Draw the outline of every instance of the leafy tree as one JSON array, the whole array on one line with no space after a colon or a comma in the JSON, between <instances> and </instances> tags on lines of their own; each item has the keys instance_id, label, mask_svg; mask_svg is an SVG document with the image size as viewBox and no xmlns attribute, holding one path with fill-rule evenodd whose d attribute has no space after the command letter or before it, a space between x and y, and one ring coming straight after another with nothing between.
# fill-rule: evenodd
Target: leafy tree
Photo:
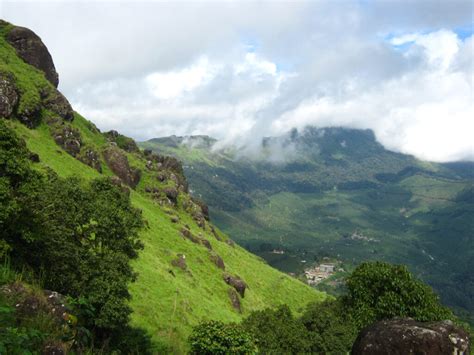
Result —
<instances>
[{"instance_id":1,"label":"leafy tree","mask_svg":"<svg viewBox=\"0 0 474 355\"><path fill-rule=\"evenodd\" d=\"M132 206L128 195L106 178L86 182L76 178L61 178L51 171L44 174L32 169L29 159L30 153L21 139L0 119L0 258L8 254L13 266L30 269L43 281L45 287L86 302L91 312L81 321L87 329L92 330L96 344L106 343L127 326L130 314L128 284L137 277L130 264L130 260L138 257L138 250L142 248L138 233L143 224L141 212ZM138 329L128 334L135 347L150 342Z\"/></svg>"},{"instance_id":2,"label":"leafy tree","mask_svg":"<svg viewBox=\"0 0 474 355\"><path fill-rule=\"evenodd\" d=\"M30 168L29 157L29 153L24 142L6 125L3 119L0 119L0 225L0 258L5 256L7 252L11 249L7 239L16 239L20 235L28 236L34 228L32 217L33 212L29 206L21 202L21 199L27 196L32 195L40 182L40 175Z\"/></svg>"},{"instance_id":3,"label":"leafy tree","mask_svg":"<svg viewBox=\"0 0 474 355\"><path fill-rule=\"evenodd\" d=\"M212 321L208 322L202 323L195 327L189 339L192 354L211 354L215 355L226 354L252 354L256 353L256 348L253 339L249 333L244 330L241 326L233 323L226 324L216 321Z\"/></svg>"},{"instance_id":4,"label":"leafy tree","mask_svg":"<svg viewBox=\"0 0 474 355\"><path fill-rule=\"evenodd\" d=\"M326 354L343 354L349 352L357 335L357 328L350 316L345 313L342 305L339 300L328 300L321 303L312 303L308 305L306 310L300 319L309 333L310 344L311 348L311 353Z\"/></svg>"},{"instance_id":5,"label":"leafy tree","mask_svg":"<svg viewBox=\"0 0 474 355\"><path fill-rule=\"evenodd\" d=\"M310 341L308 332L300 320L293 317L292 313L287 305L283 305L278 308L252 312L242 323L243 327L256 338L257 346L260 352L268 354L289 354L308 353L310 350Z\"/></svg>"},{"instance_id":6,"label":"leafy tree","mask_svg":"<svg viewBox=\"0 0 474 355\"><path fill-rule=\"evenodd\" d=\"M431 288L413 277L405 265L393 265L382 262L365 262L358 266L346 281L348 290L348 294L343 299L345 306L355 320L359 328L363 327L381 319L392 318L397 316L404 317L410 317L420 321L434 321L453 318L451 311L440 304L438 297Z\"/></svg>"}]
</instances>

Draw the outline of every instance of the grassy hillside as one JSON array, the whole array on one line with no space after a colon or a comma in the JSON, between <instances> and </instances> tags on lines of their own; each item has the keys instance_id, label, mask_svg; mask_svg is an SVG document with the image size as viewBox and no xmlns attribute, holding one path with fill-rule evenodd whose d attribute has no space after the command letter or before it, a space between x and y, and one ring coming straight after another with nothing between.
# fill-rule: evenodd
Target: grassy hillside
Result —
<instances>
[{"instance_id":1,"label":"grassy hillside","mask_svg":"<svg viewBox=\"0 0 474 355\"><path fill-rule=\"evenodd\" d=\"M440 293L444 302L455 308L471 321L474 313L473 284L466 276L472 268L470 264L474 258L474 210L472 164L438 164L420 161L412 157L388 151L381 146L370 131L329 128L323 129L309 128L301 133L294 131L285 136L265 139L258 151L242 152L235 148L224 151L214 150L201 142L203 137L174 138L171 145L169 138L155 139L141 143L142 147L173 155L184 161L186 174L194 194L208 201L212 217L217 225L247 248L267 259L269 263L284 271L301 272L307 264L327 256L354 265L366 260L374 259L406 264ZM269 253L275 248L287 250L283 256ZM224 200L218 197L225 192L228 197Z\"/></svg>"},{"instance_id":2,"label":"grassy hillside","mask_svg":"<svg viewBox=\"0 0 474 355\"><path fill-rule=\"evenodd\" d=\"M51 169L63 177L74 176L91 179L101 176L114 176L114 166L126 160L129 167L120 167L127 173L122 178L122 183L128 182L133 188L129 189L133 205L142 210L147 226L140 234L145 248L133 265L139 275L137 281L130 285L132 294L133 322L149 331L156 343L171 347L176 352L183 352L187 349L186 339L192 327L202 320L213 319L229 322L239 320L253 310L287 303L295 312L300 312L308 302L325 299L325 295L270 267L261 259L237 245L203 218L203 211L186 191L185 182L180 174L180 166L163 156L148 156L135 148L133 141L119 135L103 134L91 123L75 112L73 121L63 119L55 106L45 105L50 95L59 95L40 71L22 61L3 37L11 27L3 22L0 33L0 76L11 78L20 98L11 117L6 121L25 141L29 150L37 155L40 161L34 165L41 170ZM221 257L225 265L225 272L241 278L248 285L244 298L240 299L242 314L232 307L228 294L230 287L223 279L224 272L212 260L217 256ZM180 255L185 261L186 267L173 265ZM19 121L25 116L33 128L29 128ZM184 238L182 229L189 230L193 238ZM30 120L34 111L34 121Z\"/></svg>"}]
</instances>

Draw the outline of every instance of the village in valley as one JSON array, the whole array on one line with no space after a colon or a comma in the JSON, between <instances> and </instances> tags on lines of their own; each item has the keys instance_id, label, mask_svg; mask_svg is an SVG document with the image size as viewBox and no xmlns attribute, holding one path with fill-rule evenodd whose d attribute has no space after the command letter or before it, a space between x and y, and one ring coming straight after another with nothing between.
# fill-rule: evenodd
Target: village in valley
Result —
<instances>
[{"instance_id":1,"label":"village in valley","mask_svg":"<svg viewBox=\"0 0 474 355\"><path fill-rule=\"evenodd\" d=\"M327 262L319 264L309 267L305 269L304 273L306 280L309 285L314 286L333 275L335 272L344 271L344 270L338 267L339 262L333 262L327 261Z\"/></svg>"}]
</instances>

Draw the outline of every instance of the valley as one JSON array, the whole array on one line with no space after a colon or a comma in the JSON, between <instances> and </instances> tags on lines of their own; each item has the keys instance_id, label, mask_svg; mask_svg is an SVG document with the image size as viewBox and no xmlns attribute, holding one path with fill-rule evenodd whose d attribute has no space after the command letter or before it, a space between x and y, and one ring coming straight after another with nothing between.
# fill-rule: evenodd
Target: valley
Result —
<instances>
[{"instance_id":1,"label":"valley","mask_svg":"<svg viewBox=\"0 0 474 355\"><path fill-rule=\"evenodd\" d=\"M431 163L418 160L413 157L385 150L376 140L371 132L338 128L309 128L300 133L295 130L282 137L269 138L263 141L260 149L249 153L245 148L229 147L220 150L211 148L216 141L206 137L172 137L141 142L142 147L174 156L183 161L193 194L209 203L212 220L247 249L263 257L272 265L285 272L302 275L308 260L315 264L325 257L339 258L353 267L365 260L385 260L393 263L407 264L413 272L435 287L444 301L471 320L474 309L472 281L459 282L467 276L474 258L474 232L473 165L469 163L456 165ZM281 255L270 253L274 249L286 250L286 254Z\"/></svg>"}]
</instances>

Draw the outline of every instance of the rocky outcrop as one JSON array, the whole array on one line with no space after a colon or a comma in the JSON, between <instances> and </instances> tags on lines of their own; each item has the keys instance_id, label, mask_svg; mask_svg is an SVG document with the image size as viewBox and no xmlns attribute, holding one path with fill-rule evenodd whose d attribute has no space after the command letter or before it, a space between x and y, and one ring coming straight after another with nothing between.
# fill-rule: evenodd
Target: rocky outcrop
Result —
<instances>
[{"instance_id":1,"label":"rocky outcrop","mask_svg":"<svg viewBox=\"0 0 474 355\"><path fill-rule=\"evenodd\" d=\"M230 300L232 306L237 312L241 313L241 305L239 296L235 289L231 288L229 288L228 291L228 296Z\"/></svg>"},{"instance_id":2,"label":"rocky outcrop","mask_svg":"<svg viewBox=\"0 0 474 355\"><path fill-rule=\"evenodd\" d=\"M15 49L19 57L20 57L27 63L42 71L45 75L46 79L52 83L56 87L58 86L59 80L52 58L47 48L39 37L32 31L26 28L20 27L13 27L7 34L6 39Z\"/></svg>"},{"instance_id":3,"label":"rocky outcrop","mask_svg":"<svg viewBox=\"0 0 474 355\"><path fill-rule=\"evenodd\" d=\"M139 149L135 141L131 138L125 136L121 134L114 130L105 133L104 134L109 141L117 144L117 146L124 150L128 152L139 152Z\"/></svg>"},{"instance_id":4,"label":"rocky outcrop","mask_svg":"<svg viewBox=\"0 0 474 355\"><path fill-rule=\"evenodd\" d=\"M158 172L157 179L163 182L168 178L173 181L174 181L179 190L186 192L188 192L188 184L186 180L181 162L180 162L175 158L152 153L148 150L145 155L147 159L147 165L150 170L157 170ZM164 174L164 171L167 171L171 173Z\"/></svg>"},{"instance_id":5,"label":"rocky outcrop","mask_svg":"<svg viewBox=\"0 0 474 355\"><path fill-rule=\"evenodd\" d=\"M178 200L177 201L178 195L179 193L177 189L173 187L166 187L163 191L167 197L173 204L177 204Z\"/></svg>"},{"instance_id":6,"label":"rocky outcrop","mask_svg":"<svg viewBox=\"0 0 474 355\"><path fill-rule=\"evenodd\" d=\"M206 220L208 221L210 220L209 215L209 209L207 205L201 200L197 198L193 197L191 199L194 204L198 206L200 210L200 216Z\"/></svg>"},{"instance_id":7,"label":"rocky outcrop","mask_svg":"<svg viewBox=\"0 0 474 355\"><path fill-rule=\"evenodd\" d=\"M78 130L68 125L59 126L59 127L53 131L53 137L56 143L60 146L67 152L71 155L75 157L81 152L82 141L80 133Z\"/></svg>"},{"instance_id":8,"label":"rocky outcrop","mask_svg":"<svg viewBox=\"0 0 474 355\"><path fill-rule=\"evenodd\" d=\"M42 312L49 314L59 324L64 324L69 320L70 314L70 310L67 305L65 296L55 291L44 290L42 294L34 291L20 282L16 282L9 285L5 285L0 288L0 293L4 296L10 299L14 299L16 302L15 308L17 313L21 316L30 316Z\"/></svg>"},{"instance_id":9,"label":"rocky outcrop","mask_svg":"<svg viewBox=\"0 0 474 355\"><path fill-rule=\"evenodd\" d=\"M103 155L105 160L107 164L110 168L124 183L133 188L135 188L140 181L141 173L139 169L130 168L127 156L118 148L111 145L104 150Z\"/></svg>"},{"instance_id":10,"label":"rocky outcrop","mask_svg":"<svg viewBox=\"0 0 474 355\"><path fill-rule=\"evenodd\" d=\"M222 241L222 239L217 232L213 226L211 224L210 228L211 232L218 241Z\"/></svg>"},{"instance_id":11,"label":"rocky outcrop","mask_svg":"<svg viewBox=\"0 0 474 355\"><path fill-rule=\"evenodd\" d=\"M469 337L466 331L456 326L450 321L432 322L428 323L420 322L407 318L396 318L396 319L380 321L362 330L353 346L352 354L357 355L408 354L431 355L451 354L466 355L470 354L470 346Z\"/></svg>"},{"instance_id":12,"label":"rocky outcrop","mask_svg":"<svg viewBox=\"0 0 474 355\"><path fill-rule=\"evenodd\" d=\"M201 244L207 248L208 250L212 250L212 246L210 242L206 239L201 237L200 240Z\"/></svg>"},{"instance_id":13,"label":"rocky outcrop","mask_svg":"<svg viewBox=\"0 0 474 355\"><path fill-rule=\"evenodd\" d=\"M182 228L181 231L181 233L185 239L187 239L196 244L200 244L200 238L194 235L190 230L186 228Z\"/></svg>"},{"instance_id":14,"label":"rocky outcrop","mask_svg":"<svg viewBox=\"0 0 474 355\"><path fill-rule=\"evenodd\" d=\"M102 173L102 168L99 155L97 152L92 149L88 148L87 148L80 152L82 153L78 156L78 160L98 171L100 173Z\"/></svg>"},{"instance_id":15,"label":"rocky outcrop","mask_svg":"<svg viewBox=\"0 0 474 355\"><path fill-rule=\"evenodd\" d=\"M57 114L63 119L67 121L73 121L74 117L74 113L72 107L68 101L63 94L56 90L48 95L44 95L43 102L45 108Z\"/></svg>"},{"instance_id":16,"label":"rocky outcrop","mask_svg":"<svg viewBox=\"0 0 474 355\"><path fill-rule=\"evenodd\" d=\"M242 298L244 298L245 291L247 287L247 284L241 279L240 278L226 273L223 277L224 281L229 285L233 287L239 293Z\"/></svg>"},{"instance_id":17,"label":"rocky outcrop","mask_svg":"<svg viewBox=\"0 0 474 355\"><path fill-rule=\"evenodd\" d=\"M218 255L214 253L213 253L211 254L210 255L210 260L220 269L225 270L225 265L223 259Z\"/></svg>"},{"instance_id":18,"label":"rocky outcrop","mask_svg":"<svg viewBox=\"0 0 474 355\"><path fill-rule=\"evenodd\" d=\"M17 89L13 75L9 73L0 72L0 117L8 118L12 115L15 110L18 103L19 98Z\"/></svg>"}]
</instances>

